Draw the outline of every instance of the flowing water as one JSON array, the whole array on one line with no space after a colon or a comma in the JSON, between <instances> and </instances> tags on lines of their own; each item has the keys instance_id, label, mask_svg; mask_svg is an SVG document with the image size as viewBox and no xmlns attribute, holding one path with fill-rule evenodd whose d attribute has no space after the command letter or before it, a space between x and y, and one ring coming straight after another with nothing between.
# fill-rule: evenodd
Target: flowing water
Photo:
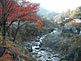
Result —
<instances>
[{"instance_id":1,"label":"flowing water","mask_svg":"<svg viewBox=\"0 0 81 61\"><path fill-rule=\"evenodd\" d=\"M38 42L33 41L35 42L32 43L32 51L33 49L32 53L33 57L37 59L37 61L60 61L60 58L57 56L60 54L53 54L55 53L51 50L53 49L47 48L42 46L41 48L41 46L43 42L43 39L50 34L52 35L53 33L58 34L62 33L60 32L56 29L50 33L47 34L42 36L41 39L40 37ZM56 57L55 58L55 56L56 56Z\"/></svg>"}]
</instances>

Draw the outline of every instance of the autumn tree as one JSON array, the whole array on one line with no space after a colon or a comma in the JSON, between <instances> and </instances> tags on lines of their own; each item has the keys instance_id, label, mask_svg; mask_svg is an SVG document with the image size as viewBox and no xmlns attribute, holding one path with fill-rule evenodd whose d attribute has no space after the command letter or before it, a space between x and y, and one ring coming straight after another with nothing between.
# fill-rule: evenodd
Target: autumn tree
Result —
<instances>
[{"instance_id":1,"label":"autumn tree","mask_svg":"<svg viewBox=\"0 0 81 61\"><path fill-rule=\"evenodd\" d=\"M81 5L79 8L78 6L75 10L71 11L71 12L70 16L69 14L70 18L81 18Z\"/></svg>"},{"instance_id":2,"label":"autumn tree","mask_svg":"<svg viewBox=\"0 0 81 61\"><path fill-rule=\"evenodd\" d=\"M6 37L7 35L6 36L8 29L9 31L10 26L15 22L19 23L18 24L18 28L17 26L16 32L17 34L17 31L20 27L24 25L25 23L21 25L20 22L22 20L26 20L30 22L35 22L36 24L36 28L38 28L38 29L42 27L43 23L42 25L42 21L39 21L42 19L37 15L38 7L39 9L39 4L33 3L31 3L27 1L27 3L25 0L21 0L24 1L22 3L26 5L24 6L17 4L17 1L16 3L17 0L0 0L0 23L2 30L2 36L3 44L5 44Z\"/></svg>"}]
</instances>

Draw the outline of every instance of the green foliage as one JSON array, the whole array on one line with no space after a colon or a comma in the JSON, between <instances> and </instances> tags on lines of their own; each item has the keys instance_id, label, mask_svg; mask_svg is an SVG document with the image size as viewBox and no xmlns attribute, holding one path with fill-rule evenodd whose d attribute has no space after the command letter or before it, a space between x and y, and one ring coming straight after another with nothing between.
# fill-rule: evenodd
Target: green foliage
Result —
<instances>
[{"instance_id":1,"label":"green foliage","mask_svg":"<svg viewBox=\"0 0 81 61\"><path fill-rule=\"evenodd\" d=\"M21 44L22 42L23 41L29 41L34 37L36 37L38 33L38 29L36 29L34 23L26 22L27 23L23 25L18 31L16 38L16 40L20 42ZM12 37L14 34L13 32ZM22 21L22 23L23 23L23 22ZM12 29L13 29L13 28L12 27ZM15 32L15 31L14 30L14 32ZM11 31L11 33L12 33L12 32Z\"/></svg>"},{"instance_id":2,"label":"green foliage","mask_svg":"<svg viewBox=\"0 0 81 61\"><path fill-rule=\"evenodd\" d=\"M72 37L73 35L69 30L63 29L62 32L62 36L65 37Z\"/></svg>"},{"instance_id":3,"label":"green foliage","mask_svg":"<svg viewBox=\"0 0 81 61\"><path fill-rule=\"evenodd\" d=\"M81 18L81 6L77 8L71 12L70 17L73 18Z\"/></svg>"},{"instance_id":4,"label":"green foliage","mask_svg":"<svg viewBox=\"0 0 81 61\"><path fill-rule=\"evenodd\" d=\"M26 45L25 47L23 43L19 43L19 41L16 41L15 43L16 45L15 46L17 49L18 47L20 51L25 53L26 51L28 56L27 61L36 61L36 59L32 57L31 52L30 54L26 48L25 49ZM23 61L24 60L23 57L17 56L16 59L16 61Z\"/></svg>"},{"instance_id":5,"label":"green foliage","mask_svg":"<svg viewBox=\"0 0 81 61\"><path fill-rule=\"evenodd\" d=\"M81 41L81 35L76 35L72 37L72 40L78 42L76 41Z\"/></svg>"}]
</instances>

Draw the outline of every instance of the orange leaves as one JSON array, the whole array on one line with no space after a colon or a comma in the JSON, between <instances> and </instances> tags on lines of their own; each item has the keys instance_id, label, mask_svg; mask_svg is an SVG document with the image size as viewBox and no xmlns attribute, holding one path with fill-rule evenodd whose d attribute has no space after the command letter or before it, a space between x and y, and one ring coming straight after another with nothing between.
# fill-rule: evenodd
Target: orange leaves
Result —
<instances>
[{"instance_id":1,"label":"orange leaves","mask_svg":"<svg viewBox=\"0 0 81 61\"><path fill-rule=\"evenodd\" d=\"M39 20L35 23L35 26L37 29L41 29L43 26L43 22Z\"/></svg>"}]
</instances>

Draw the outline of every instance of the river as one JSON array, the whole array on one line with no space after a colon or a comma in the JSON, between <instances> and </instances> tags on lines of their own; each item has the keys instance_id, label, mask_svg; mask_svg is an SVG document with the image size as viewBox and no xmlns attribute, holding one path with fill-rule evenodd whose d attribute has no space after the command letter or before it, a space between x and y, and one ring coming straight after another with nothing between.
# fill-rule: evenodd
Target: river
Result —
<instances>
[{"instance_id":1,"label":"river","mask_svg":"<svg viewBox=\"0 0 81 61\"><path fill-rule=\"evenodd\" d=\"M37 61L60 61L60 60L59 56L58 58L59 54L53 53L55 52L51 51L53 50L47 47L43 47L42 45L43 41L44 38L50 34L52 35L54 32L54 34L58 34L62 33L58 31L58 28L56 28L56 29L52 31L52 32L42 36L43 37L38 38L38 41L33 41L31 47L32 45L32 52L31 52L33 57L37 59Z\"/></svg>"}]
</instances>

